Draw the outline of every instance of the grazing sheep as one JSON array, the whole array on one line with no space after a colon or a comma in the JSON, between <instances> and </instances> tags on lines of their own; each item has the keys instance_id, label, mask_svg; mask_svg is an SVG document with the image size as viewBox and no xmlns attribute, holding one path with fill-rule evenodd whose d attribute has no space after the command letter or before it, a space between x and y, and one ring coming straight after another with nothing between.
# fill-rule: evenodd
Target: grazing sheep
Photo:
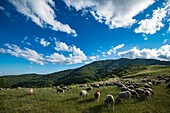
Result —
<instances>
[{"instance_id":1,"label":"grazing sheep","mask_svg":"<svg viewBox=\"0 0 170 113\"><path fill-rule=\"evenodd\" d=\"M131 97L131 93L128 91L122 91L124 92L120 92L117 97L116 100L116 102L120 102L122 98L124 100L125 99L130 99Z\"/></svg>"},{"instance_id":2,"label":"grazing sheep","mask_svg":"<svg viewBox=\"0 0 170 113\"><path fill-rule=\"evenodd\" d=\"M149 84L145 83L144 86L146 88L151 88L151 86Z\"/></svg>"},{"instance_id":3,"label":"grazing sheep","mask_svg":"<svg viewBox=\"0 0 170 113\"><path fill-rule=\"evenodd\" d=\"M121 91L127 91L129 89L127 87L123 87L122 86Z\"/></svg>"},{"instance_id":4,"label":"grazing sheep","mask_svg":"<svg viewBox=\"0 0 170 113\"><path fill-rule=\"evenodd\" d=\"M146 79L143 79L142 82L146 82Z\"/></svg>"},{"instance_id":5,"label":"grazing sheep","mask_svg":"<svg viewBox=\"0 0 170 113\"><path fill-rule=\"evenodd\" d=\"M84 97L88 95L88 92L85 90L81 90L80 93L80 98Z\"/></svg>"},{"instance_id":6,"label":"grazing sheep","mask_svg":"<svg viewBox=\"0 0 170 113\"><path fill-rule=\"evenodd\" d=\"M128 88L130 89L134 89L134 86L133 85L129 85Z\"/></svg>"},{"instance_id":7,"label":"grazing sheep","mask_svg":"<svg viewBox=\"0 0 170 113\"><path fill-rule=\"evenodd\" d=\"M148 85L151 86L153 85L152 82L148 82Z\"/></svg>"},{"instance_id":8,"label":"grazing sheep","mask_svg":"<svg viewBox=\"0 0 170 113\"><path fill-rule=\"evenodd\" d=\"M147 98L151 98L151 92L149 90L145 90L145 97Z\"/></svg>"},{"instance_id":9,"label":"grazing sheep","mask_svg":"<svg viewBox=\"0 0 170 113\"><path fill-rule=\"evenodd\" d=\"M149 92L153 95L156 93L150 88L144 88L144 90L146 90L151 91Z\"/></svg>"},{"instance_id":10,"label":"grazing sheep","mask_svg":"<svg viewBox=\"0 0 170 113\"><path fill-rule=\"evenodd\" d=\"M98 91L97 90L94 94L95 100L97 103L99 100L100 96L100 92Z\"/></svg>"},{"instance_id":11,"label":"grazing sheep","mask_svg":"<svg viewBox=\"0 0 170 113\"><path fill-rule=\"evenodd\" d=\"M168 83L167 88L170 88L170 83Z\"/></svg>"},{"instance_id":12,"label":"grazing sheep","mask_svg":"<svg viewBox=\"0 0 170 113\"><path fill-rule=\"evenodd\" d=\"M62 87L63 90L68 90L70 89L66 86Z\"/></svg>"},{"instance_id":13,"label":"grazing sheep","mask_svg":"<svg viewBox=\"0 0 170 113\"><path fill-rule=\"evenodd\" d=\"M92 89L92 87L89 87L85 89L87 90L85 91L90 92Z\"/></svg>"},{"instance_id":14,"label":"grazing sheep","mask_svg":"<svg viewBox=\"0 0 170 113\"><path fill-rule=\"evenodd\" d=\"M3 88L0 88L0 90L3 90Z\"/></svg>"},{"instance_id":15,"label":"grazing sheep","mask_svg":"<svg viewBox=\"0 0 170 113\"><path fill-rule=\"evenodd\" d=\"M57 92L61 92L64 93L64 90L61 88L57 88Z\"/></svg>"},{"instance_id":16,"label":"grazing sheep","mask_svg":"<svg viewBox=\"0 0 170 113\"><path fill-rule=\"evenodd\" d=\"M31 88L30 90L29 88L28 95L32 95L33 93L33 89Z\"/></svg>"},{"instance_id":17,"label":"grazing sheep","mask_svg":"<svg viewBox=\"0 0 170 113\"><path fill-rule=\"evenodd\" d=\"M140 97L138 93L134 90L130 89L127 90L132 94L132 96L136 97Z\"/></svg>"},{"instance_id":18,"label":"grazing sheep","mask_svg":"<svg viewBox=\"0 0 170 113\"><path fill-rule=\"evenodd\" d=\"M98 88L100 88L99 84L94 84L93 87Z\"/></svg>"},{"instance_id":19,"label":"grazing sheep","mask_svg":"<svg viewBox=\"0 0 170 113\"><path fill-rule=\"evenodd\" d=\"M113 96L109 94L107 95L106 96L104 102L108 107L111 106L113 107L113 111L114 110L114 106L115 100Z\"/></svg>"},{"instance_id":20,"label":"grazing sheep","mask_svg":"<svg viewBox=\"0 0 170 113\"><path fill-rule=\"evenodd\" d=\"M116 84L118 88L122 87L126 87L121 83L116 83Z\"/></svg>"},{"instance_id":21,"label":"grazing sheep","mask_svg":"<svg viewBox=\"0 0 170 113\"><path fill-rule=\"evenodd\" d=\"M165 81L166 84L170 82L170 78L166 78Z\"/></svg>"},{"instance_id":22,"label":"grazing sheep","mask_svg":"<svg viewBox=\"0 0 170 113\"><path fill-rule=\"evenodd\" d=\"M145 94L145 90L141 88L137 88L135 91L141 96Z\"/></svg>"}]
</instances>

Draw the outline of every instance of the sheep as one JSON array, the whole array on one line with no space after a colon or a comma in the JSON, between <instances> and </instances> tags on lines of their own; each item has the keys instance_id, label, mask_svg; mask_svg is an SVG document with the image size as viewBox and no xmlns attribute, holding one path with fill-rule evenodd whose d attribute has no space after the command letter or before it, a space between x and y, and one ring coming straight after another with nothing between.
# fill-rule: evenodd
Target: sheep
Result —
<instances>
[{"instance_id":1,"label":"sheep","mask_svg":"<svg viewBox=\"0 0 170 113\"><path fill-rule=\"evenodd\" d=\"M148 82L148 85L151 86L153 85L152 82Z\"/></svg>"},{"instance_id":2,"label":"sheep","mask_svg":"<svg viewBox=\"0 0 170 113\"><path fill-rule=\"evenodd\" d=\"M85 89L87 90L85 91L90 92L92 89L92 87L89 87Z\"/></svg>"},{"instance_id":3,"label":"sheep","mask_svg":"<svg viewBox=\"0 0 170 113\"><path fill-rule=\"evenodd\" d=\"M156 93L150 88L144 88L144 90L146 90L151 91L149 92L153 95Z\"/></svg>"},{"instance_id":4,"label":"sheep","mask_svg":"<svg viewBox=\"0 0 170 113\"><path fill-rule=\"evenodd\" d=\"M93 84L93 87L98 88L100 88L99 84Z\"/></svg>"},{"instance_id":5,"label":"sheep","mask_svg":"<svg viewBox=\"0 0 170 113\"><path fill-rule=\"evenodd\" d=\"M122 86L121 91L127 91L129 89L127 87L123 87Z\"/></svg>"},{"instance_id":6,"label":"sheep","mask_svg":"<svg viewBox=\"0 0 170 113\"><path fill-rule=\"evenodd\" d=\"M149 84L145 83L144 86L146 88L151 88L151 86Z\"/></svg>"},{"instance_id":7,"label":"sheep","mask_svg":"<svg viewBox=\"0 0 170 113\"><path fill-rule=\"evenodd\" d=\"M133 95L131 96L140 97L138 93L134 90L130 89L127 90Z\"/></svg>"},{"instance_id":8,"label":"sheep","mask_svg":"<svg viewBox=\"0 0 170 113\"><path fill-rule=\"evenodd\" d=\"M97 103L99 100L100 96L100 92L98 91L97 90L94 94L95 100Z\"/></svg>"},{"instance_id":9,"label":"sheep","mask_svg":"<svg viewBox=\"0 0 170 113\"><path fill-rule=\"evenodd\" d=\"M120 92L117 97L116 100L116 102L120 102L122 98L124 100L125 99L130 99L131 97L131 93L128 91L122 91L124 92Z\"/></svg>"},{"instance_id":10,"label":"sheep","mask_svg":"<svg viewBox=\"0 0 170 113\"><path fill-rule=\"evenodd\" d=\"M0 90L3 90L3 88L0 88Z\"/></svg>"},{"instance_id":11,"label":"sheep","mask_svg":"<svg viewBox=\"0 0 170 113\"><path fill-rule=\"evenodd\" d=\"M134 86L133 85L129 85L128 88L130 89L134 89Z\"/></svg>"},{"instance_id":12,"label":"sheep","mask_svg":"<svg viewBox=\"0 0 170 113\"><path fill-rule=\"evenodd\" d=\"M88 96L88 92L85 90L81 90L80 93L80 98L87 96Z\"/></svg>"},{"instance_id":13,"label":"sheep","mask_svg":"<svg viewBox=\"0 0 170 113\"><path fill-rule=\"evenodd\" d=\"M68 90L70 89L66 86L62 87L63 90Z\"/></svg>"},{"instance_id":14,"label":"sheep","mask_svg":"<svg viewBox=\"0 0 170 113\"><path fill-rule=\"evenodd\" d=\"M28 95L32 95L33 93L33 89L31 88L30 90L29 88Z\"/></svg>"},{"instance_id":15,"label":"sheep","mask_svg":"<svg viewBox=\"0 0 170 113\"><path fill-rule=\"evenodd\" d=\"M170 81L167 86L167 88L170 88Z\"/></svg>"},{"instance_id":16,"label":"sheep","mask_svg":"<svg viewBox=\"0 0 170 113\"><path fill-rule=\"evenodd\" d=\"M151 92L149 90L145 90L145 98L151 98Z\"/></svg>"},{"instance_id":17,"label":"sheep","mask_svg":"<svg viewBox=\"0 0 170 113\"><path fill-rule=\"evenodd\" d=\"M145 90L141 88L137 88L135 91L141 96L145 94Z\"/></svg>"},{"instance_id":18,"label":"sheep","mask_svg":"<svg viewBox=\"0 0 170 113\"><path fill-rule=\"evenodd\" d=\"M62 92L64 95L64 90L61 88L57 88L57 92Z\"/></svg>"},{"instance_id":19,"label":"sheep","mask_svg":"<svg viewBox=\"0 0 170 113\"><path fill-rule=\"evenodd\" d=\"M111 94L107 94L109 95L106 95L104 102L109 108L109 106L113 107L113 111L114 111L114 107L115 99L114 98Z\"/></svg>"}]
</instances>

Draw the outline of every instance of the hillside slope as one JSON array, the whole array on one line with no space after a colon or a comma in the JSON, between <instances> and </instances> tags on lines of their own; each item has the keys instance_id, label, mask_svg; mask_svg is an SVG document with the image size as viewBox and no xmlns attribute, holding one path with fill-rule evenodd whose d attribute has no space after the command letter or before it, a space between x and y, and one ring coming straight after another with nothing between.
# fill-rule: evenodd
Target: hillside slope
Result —
<instances>
[{"instance_id":1,"label":"hillside slope","mask_svg":"<svg viewBox=\"0 0 170 113\"><path fill-rule=\"evenodd\" d=\"M165 65L169 67L165 67L169 69L170 65L170 62L162 61L151 59L129 59L121 58L123 59L114 60L110 60L96 61L87 65L83 66L79 68L62 71L44 75L31 74L27 74L15 76L4 76L0 77L0 87L4 86L2 85L7 85L9 87L19 87L17 86L24 87L42 87L54 85L66 84L80 83L84 83L92 81L100 80L104 79L108 77L121 77L132 76L136 76L136 74L141 75L143 75L139 73L145 72L143 71L148 72L145 70L152 69L147 67L149 66L160 65ZM153 72L157 70L159 70L159 68L154 69L156 70L152 70ZM168 74L170 73L166 71ZM145 75L146 73L142 74Z\"/></svg>"}]
</instances>

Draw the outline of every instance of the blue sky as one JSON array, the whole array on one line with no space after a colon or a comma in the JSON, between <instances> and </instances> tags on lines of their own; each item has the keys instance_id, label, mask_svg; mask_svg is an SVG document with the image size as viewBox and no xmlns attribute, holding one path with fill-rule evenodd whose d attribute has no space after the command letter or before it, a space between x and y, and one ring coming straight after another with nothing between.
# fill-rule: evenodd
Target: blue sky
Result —
<instances>
[{"instance_id":1,"label":"blue sky","mask_svg":"<svg viewBox=\"0 0 170 113\"><path fill-rule=\"evenodd\" d=\"M155 59L167 61L170 61L170 0L96 0L1 0L0 3L0 75L12 75L28 73L35 73L42 74L54 72L62 70L76 68L97 60L115 59L122 58L138 58Z\"/></svg>"}]
</instances>

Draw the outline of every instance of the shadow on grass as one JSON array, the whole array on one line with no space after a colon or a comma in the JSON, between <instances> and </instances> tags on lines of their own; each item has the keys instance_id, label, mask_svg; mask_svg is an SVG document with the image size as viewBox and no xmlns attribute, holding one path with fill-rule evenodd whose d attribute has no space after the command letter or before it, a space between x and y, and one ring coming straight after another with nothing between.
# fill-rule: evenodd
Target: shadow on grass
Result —
<instances>
[{"instance_id":1,"label":"shadow on grass","mask_svg":"<svg viewBox=\"0 0 170 113\"><path fill-rule=\"evenodd\" d=\"M79 97L72 97L74 98L69 98L62 101L75 101L79 99Z\"/></svg>"},{"instance_id":2,"label":"shadow on grass","mask_svg":"<svg viewBox=\"0 0 170 113\"><path fill-rule=\"evenodd\" d=\"M22 94L24 95L20 95L16 96L16 97L20 98L32 96L35 96L35 94L30 95L26 94Z\"/></svg>"},{"instance_id":3,"label":"shadow on grass","mask_svg":"<svg viewBox=\"0 0 170 113\"><path fill-rule=\"evenodd\" d=\"M98 106L91 107L88 109L87 109L81 113L102 113L102 108L105 106L103 105L96 105Z\"/></svg>"},{"instance_id":4,"label":"shadow on grass","mask_svg":"<svg viewBox=\"0 0 170 113\"><path fill-rule=\"evenodd\" d=\"M85 99L80 99L79 103L78 101L77 104L81 104L85 103L94 102L96 100L93 98L88 99L84 98Z\"/></svg>"}]
</instances>

